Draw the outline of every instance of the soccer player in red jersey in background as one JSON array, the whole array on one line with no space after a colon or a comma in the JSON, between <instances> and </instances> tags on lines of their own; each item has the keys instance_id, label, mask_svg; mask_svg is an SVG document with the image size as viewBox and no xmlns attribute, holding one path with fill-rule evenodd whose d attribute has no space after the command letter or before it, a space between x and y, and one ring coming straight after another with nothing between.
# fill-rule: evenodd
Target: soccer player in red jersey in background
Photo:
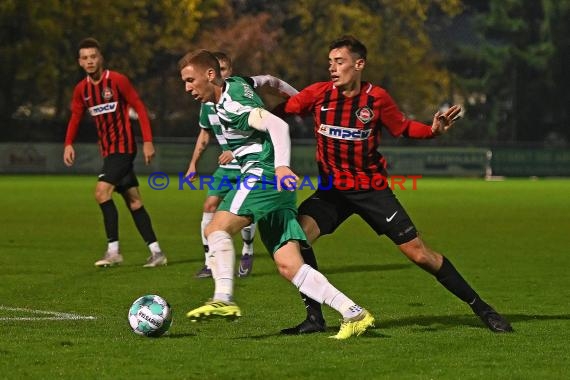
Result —
<instances>
[{"instance_id":1,"label":"soccer player in red jersey in background","mask_svg":"<svg viewBox=\"0 0 570 380\"><path fill-rule=\"evenodd\" d=\"M71 106L72 113L67 128L63 158L65 165L72 166L75 160L75 151L72 144L76 136L83 114L87 110L94 119L97 129L100 152L104 160L95 190L95 198L101 209L108 242L107 250L103 258L94 263L99 267L113 266L121 263L123 258L119 251L118 212L112 197L114 191L120 193L128 206L138 230L148 246L151 253L144 267L153 267L167 265L167 259L161 250L154 232L149 215L143 205L136 176L133 169L133 162L138 150L129 117L129 105L137 112L143 139L143 151L145 163L149 164L155 155L150 124L147 112L143 103L127 77L117 72L103 69L103 59L99 42L91 37L80 42L78 62L88 75L75 86Z\"/></svg>"},{"instance_id":2,"label":"soccer player in red jersey in background","mask_svg":"<svg viewBox=\"0 0 570 380\"><path fill-rule=\"evenodd\" d=\"M513 329L508 322L480 297L459 273L447 258L429 248L419 235L414 224L385 181L387 175L385 158L377 151L383 126L391 135L418 139L432 138L448 131L462 110L456 104L444 112L436 112L431 126L406 118L388 93L383 88L361 80L366 61L367 48L353 36L344 36L332 42L329 48L329 67L330 81L314 83L290 98L274 111L278 114L290 114L313 115L317 145L317 161L323 189L318 190L299 206L299 221L310 243L315 242L319 236L330 234L352 214L358 214L379 235L387 235L408 259L434 276L448 290L471 307L474 313L494 332L509 332ZM325 331L325 323L319 304L303 295L307 310L307 318L297 326L282 330L286 334L299 334ZM316 261L312 248L302 250L305 263L317 268Z\"/></svg>"}]
</instances>

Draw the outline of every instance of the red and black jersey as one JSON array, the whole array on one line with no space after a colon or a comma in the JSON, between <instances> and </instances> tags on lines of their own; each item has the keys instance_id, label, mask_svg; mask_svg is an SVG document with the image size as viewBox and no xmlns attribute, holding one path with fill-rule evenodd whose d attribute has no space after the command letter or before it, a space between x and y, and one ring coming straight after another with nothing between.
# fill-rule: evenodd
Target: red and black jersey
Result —
<instances>
[{"instance_id":1,"label":"red and black jersey","mask_svg":"<svg viewBox=\"0 0 570 380\"><path fill-rule=\"evenodd\" d=\"M427 138L432 137L431 127L405 117L389 94L382 88L366 82L361 82L361 91L353 97L346 97L330 82L319 82L307 87L296 95L289 98L284 107L285 114L313 115L317 143L316 158L318 163L320 175L328 178L332 177L335 188L341 182L346 185L346 178L367 178L370 182L376 175L386 176L386 161L377 150L381 139L381 130L384 126L394 137L403 135L414 138Z\"/></svg>"},{"instance_id":2,"label":"red and black jersey","mask_svg":"<svg viewBox=\"0 0 570 380\"><path fill-rule=\"evenodd\" d=\"M86 109L94 119L98 135L100 150L103 157L116 153L136 153L136 145L129 116L129 106L133 108L137 114L144 142L152 142L152 134L148 115L145 107L134 88L126 76L106 69L102 74L101 80L97 84L88 76L77 84L74 90L71 106L72 115L69 122L64 145L72 144L77 134L81 119Z\"/></svg>"}]
</instances>

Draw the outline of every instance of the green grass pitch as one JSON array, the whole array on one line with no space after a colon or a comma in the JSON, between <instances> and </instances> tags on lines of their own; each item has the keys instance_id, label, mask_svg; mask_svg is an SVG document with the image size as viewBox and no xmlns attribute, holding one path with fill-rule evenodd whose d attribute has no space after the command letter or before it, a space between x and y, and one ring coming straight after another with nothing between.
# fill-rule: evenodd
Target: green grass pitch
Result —
<instances>
[{"instance_id":1,"label":"green grass pitch","mask_svg":"<svg viewBox=\"0 0 570 380\"><path fill-rule=\"evenodd\" d=\"M149 189L145 176L139 176L143 197L161 244L169 259L169 266L155 269L141 268L148 254L121 199L115 198L120 214L120 240L125 262L118 268L99 269L92 266L106 248L100 212L92 196L96 176L0 176L1 208L0 217L0 379L128 379L365 379L569 379L570 303L569 207L570 181L561 179L542 180L508 179L503 182L486 182L480 179L419 179L417 190L396 191L430 247L447 255L478 293L511 321L516 332L508 335L492 334L467 307L444 289L433 278L407 261L386 237L378 238L359 218L350 218L334 235L322 238L315 246L322 272L336 285L377 317L377 326L361 337L342 342L326 338L339 328L338 315L325 305L328 332L306 336L280 336L279 329L301 322L305 312L295 288L279 276L268 254L257 238L253 277L235 280L235 296L244 316L237 322L215 321L197 324L188 322L183 315L212 296L212 281L192 278L203 259L199 228L204 191L177 190L173 185L161 192ZM127 309L138 296L155 293L165 297L173 307L174 322L168 335L155 340L132 334L127 321ZM70 319L74 316L95 317L91 319ZM311 192L301 191L299 201Z\"/></svg>"}]
</instances>

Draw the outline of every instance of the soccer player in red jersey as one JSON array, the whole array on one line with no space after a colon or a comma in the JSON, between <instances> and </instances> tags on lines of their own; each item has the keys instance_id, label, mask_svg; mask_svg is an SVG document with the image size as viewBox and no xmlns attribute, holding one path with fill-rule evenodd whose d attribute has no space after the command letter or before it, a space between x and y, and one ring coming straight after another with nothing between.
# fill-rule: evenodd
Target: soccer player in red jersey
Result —
<instances>
[{"instance_id":1,"label":"soccer player in red jersey","mask_svg":"<svg viewBox=\"0 0 570 380\"><path fill-rule=\"evenodd\" d=\"M145 163L149 164L156 153L152 141L152 133L147 112L143 103L127 77L117 72L103 69L103 59L99 42L91 37L80 42L78 62L88 75L75 86L71 106L72 113L67 128L63 158L65 165L72 166L75 160L75 151L72 144L77 134L81 119L86 109L94 119L97 129L100 152L104 160L95 190L95 198L101 209L108 242L107 250L103 258L94 263L99 267L113 266L121 263L123 258L119 251L118 212L112 198L114 190L121 194L129 208L137 228L148 246L151 253L144 267L153 267L167 265L167 259L161 250L154 232L149 215L143 206L138 181L133 169L133 162L138 150L129 117L129 106L137 112L143 138L143 151Z\"/></svg>"},{"instance_id":2,"label":"soccer player in red jersey","mask_svg":"<svg viewBox=\"0 0 570 380\"><path fill-rule=\"evenodd\" d=\"M352 214L358 214L379 235L387 235L408 259L434 276L448 290L471 307L474 313L494 332L512 332L512 326L476 293L446 257L429 248L419 235L411 219L386 183L386 162L378 150L382 126L394 136L403 136L415 139L431 138L448 131L462 110L456 104L444 112L436 112L431 126L406 118L386 90L361 79L366 63L367 48L353 36L344 36L332 42L329 48L329 67L330 81L314 83L290 98L274 111L278 114L291 114L312 115L314 121L319 173L323 186L299 206L299 221L310 243L315 242L319 236L330 234ZM325 331L325 324L319 304L303 296L307 309L307 318L297 326L282 330L286 334L298 334ZM317 267L313 251L309 248L302 251L306 264Z\"/></svg>"}]
</instances>

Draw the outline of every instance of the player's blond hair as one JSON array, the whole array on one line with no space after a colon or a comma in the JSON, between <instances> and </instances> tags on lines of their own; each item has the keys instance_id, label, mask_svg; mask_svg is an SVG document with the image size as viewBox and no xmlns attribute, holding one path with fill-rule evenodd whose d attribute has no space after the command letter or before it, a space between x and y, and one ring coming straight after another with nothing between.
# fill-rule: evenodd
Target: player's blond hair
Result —
<instances>
[{"instance_id":1,"label":"player's blond hair","mask_svg":"<svg viewBox=\"0 0 570 380\"><path fill-rule=\"evenodd\" d=\"M186 54L179 60L178 65L178 69L181 70L187 66L192 65L207 69L210 68L214 69L216 73L216 76L221 76L220 65L218 60L214 54L209 51L204 49L192 51Z\"/></svg>"}]
</instances>

